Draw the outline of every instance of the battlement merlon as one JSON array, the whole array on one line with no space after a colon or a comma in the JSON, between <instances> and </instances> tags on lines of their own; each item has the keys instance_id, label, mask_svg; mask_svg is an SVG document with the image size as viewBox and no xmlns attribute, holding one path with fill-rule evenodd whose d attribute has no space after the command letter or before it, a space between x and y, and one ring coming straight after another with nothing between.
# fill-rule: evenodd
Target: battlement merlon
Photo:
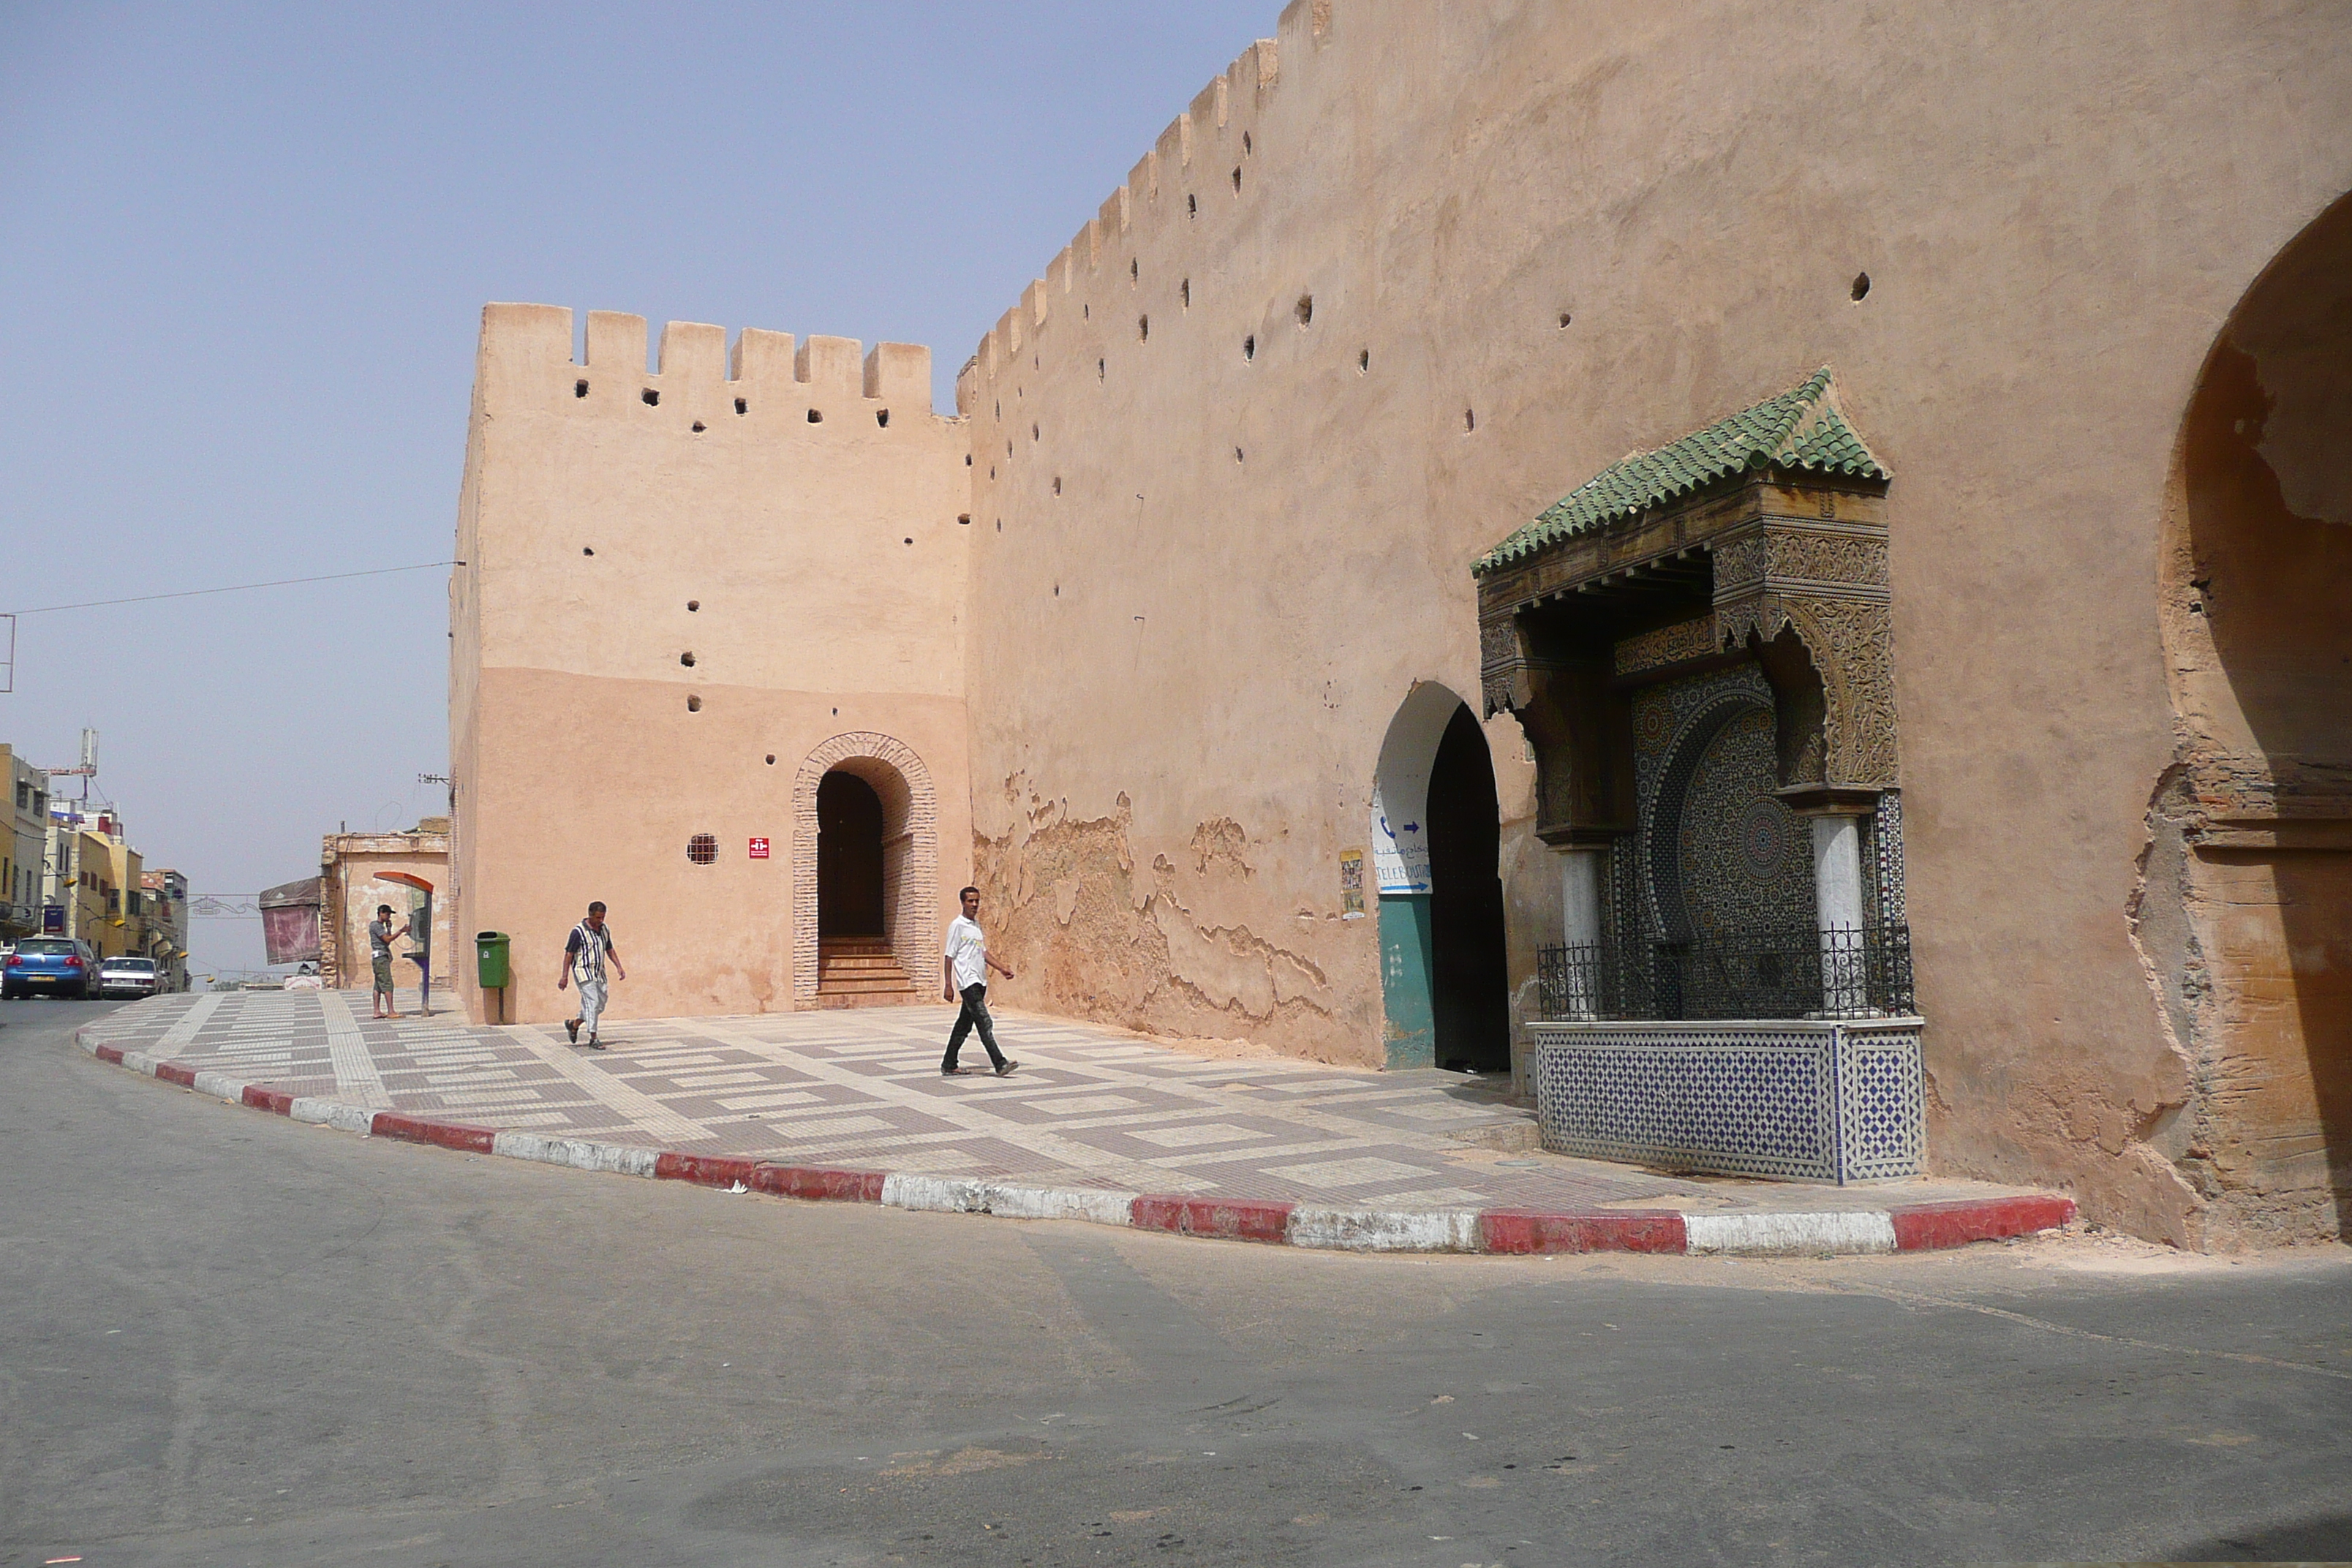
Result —
<instances>
[{"instance_id":1,"label":"battlement merlon","mask_svg":"<svg viewBox=\"0 0 2352 1568\"><path fill-rule=\"evenodd\" d=\"M930 351L924 345L882 342L865 353L857 339L817 335L796 342L793 334L746 327L730 353L723 326L671 321L661 331L656 371L647 372L648 321L641 315L597 310L587 312L585 360L574 360L572 312L568 307L493 302L484 307L477 367L477 399L499 392L536 404L553 397L564 404L602 408L622 404L716 409L740 398L755 409L789 406L794 417L804 419L803 409L857 401L928 416L932 412Z\"/></svg>"},{"instance_id":2,"label":"battlement merlon","mask_svg":"<svg viewBox=\"0 0 2352 1568\"><path fill-rule=\"evenodd\" d=\"M1112 252L1133 244L1144 216L1158 209L1164 179L1181 192L1192 183L1192 163L1198 150L1223 147L1255 121L1261 96L1278 87L1281 38L1256 40L1202 89L1136 163L1125 182L1102 203L1098 212L1047 265L1044 277L1024 289L1021 299L982 340L971 366L983 384L1021 353L1024 342L1049 321L1054 297L1079 292ZM1293 0L1278 23L1278 32L1301 47L1322 45L1329 37L1331 0ZM960 390L959 410L968 411Z\"/></svg>"}]
</instances>

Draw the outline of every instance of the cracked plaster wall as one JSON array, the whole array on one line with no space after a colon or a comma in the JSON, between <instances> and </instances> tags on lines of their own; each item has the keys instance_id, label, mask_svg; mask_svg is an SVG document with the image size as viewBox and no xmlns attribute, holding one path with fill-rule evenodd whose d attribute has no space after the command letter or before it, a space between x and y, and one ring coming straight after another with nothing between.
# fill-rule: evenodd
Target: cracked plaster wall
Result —
<instances>
[{"instance_id":1,"label":"cracked plaster wall","mask_svg":"<svg viewBox=\"0 0 2352 1568\"><path fill-rule=\"evenodd\" d=\"M1187 841L1138 862L1131 803L1122 792L1105 818L1073 819L1063 802L1045 800L1016 774L1003 785L1013 825L1001 838L975 837L974 860L995 952L1014 965L1018 976L995 986L1002 1003L1071 1013L1145 1031L1205 1037L1249 1037L1321 1059L1377 1066L1377 1058L1357 1047L1357 1035L1371 1019L1335 1016L1332 979L1313 955L1320 928L1339 914L1296 900L1286 908L1274 879L1260 883L1261 872L1278 870L1285 853L1278 843L1254 847L1244 827L1228 817L1197 824Z\"/></svg>"}]
</instances>

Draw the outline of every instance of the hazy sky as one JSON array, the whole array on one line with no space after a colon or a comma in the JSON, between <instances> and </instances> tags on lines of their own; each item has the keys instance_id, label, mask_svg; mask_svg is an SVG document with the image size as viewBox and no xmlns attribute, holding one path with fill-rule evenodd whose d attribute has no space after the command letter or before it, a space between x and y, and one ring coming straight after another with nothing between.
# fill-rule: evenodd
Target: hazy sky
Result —
<instances>
[{"instance_id":1,"label":"hazy sky","mask_svg":"<svg viewBox=\"0 0 2352 1568\"><path fill-rule=\"evenodd\" d=\"M1281 0L872 5L606 7L0 5L0 611L447 559L450 553L479 308L487 300L538 301L700 321L931 344L943 410L956 367L1202 86L1274 23ZM436 572L24 617L0 733L43 765L73 761L84 725L102 731L100 793L119 803L147 864L182 868L197 892L245 893L315 872L322 831L405 826L446 804L417 773L446 772L446 574ZM259 965L257 921L197 923L194 968ZM615 810L646 780L615 773Z\"/></svg>"}]
</instances>

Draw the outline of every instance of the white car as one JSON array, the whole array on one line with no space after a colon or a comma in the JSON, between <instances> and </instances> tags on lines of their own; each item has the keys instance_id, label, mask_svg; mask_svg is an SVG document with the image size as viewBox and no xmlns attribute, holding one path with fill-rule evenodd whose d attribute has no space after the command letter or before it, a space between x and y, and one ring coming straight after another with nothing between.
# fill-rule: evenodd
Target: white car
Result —
<instances>
[{"instance_id":1,"label":"white car","mask_svg":"<svg viewBox=\"0 0 2352 1568\"><path fill-rule=\"evenodd\" d=\"M118 957L103 960L99 966L95 993L101 998L121 996L146 996L154 994L158 988L158 974L153 961L142 958Z\"/></svg>"}]
</instances>

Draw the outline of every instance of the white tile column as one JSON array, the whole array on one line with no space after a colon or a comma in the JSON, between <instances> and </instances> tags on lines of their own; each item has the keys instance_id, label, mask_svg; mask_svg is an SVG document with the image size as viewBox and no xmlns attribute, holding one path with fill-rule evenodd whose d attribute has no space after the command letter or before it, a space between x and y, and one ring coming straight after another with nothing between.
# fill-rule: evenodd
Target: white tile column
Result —
<instances>
[{"instance_id":1,"label":"white tile column","mask_svg":"<svg viewBox=\"0 0 2352 1568\"><path fill-rule=\"evenodd\" d=\"M1601 941L1601 850L1574 847L1560 851L1563 942L1571 950L1567 975L1566 1016L1570 1019L1590 1019L1598 1016L1598 945Z\"/></svg>"},{"instance_id":2,"label":"white tile column","mask_svg":"<svg viewBox=\"0 0 2352 1568\"><path fill-rule=\"evenodd\" d=\"M1853 1013L1866 1005L1865 968L1862 949L1863 901L1858 816L1815 815L1810 817L1814 855L1818 925L1822 943L1823 1010L1832 1015Z\"/></svg>"}]
</instances>

